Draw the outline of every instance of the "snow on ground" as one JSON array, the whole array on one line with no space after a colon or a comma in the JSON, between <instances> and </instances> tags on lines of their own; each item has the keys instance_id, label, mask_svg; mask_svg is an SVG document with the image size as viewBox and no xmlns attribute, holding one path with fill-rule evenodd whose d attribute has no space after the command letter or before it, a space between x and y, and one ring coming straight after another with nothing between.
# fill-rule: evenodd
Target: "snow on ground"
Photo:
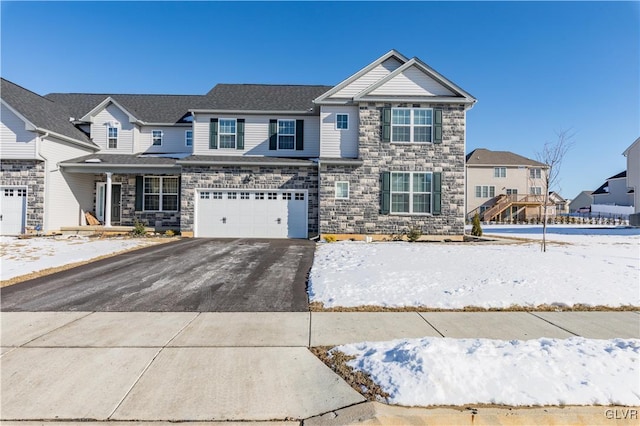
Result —
<instances>
[{"instance_id":1,"label":"snow on ground","mask_svg":"<svg viewBox=\"0 0 640 426\"><path fill-rule=\"evenodd\" d=\"M639 359L640 355L640 339L595 340L576 337L568 339L540 339L524 341L512 340L430 338L399 340L375 343L369 342L339 346L335 349L356 357L347 365L365 372L386 392L390 394L389 403L411 406L493 404L520 406L541 405L640 405Z\"/></svg>"},{"instance_id":2,"label":"snow on ground","mask_svg":"<svg viewBox=\"0 0 640 426\"><path fill-rule=\"evenodd\" d=\"M312 302L322 302L326 308L369 305L392 307L417 306L446 309L459 309L470 306L486 308L507 308L514 305L529 307L544 305L571 306L576 304L616 306L640 306L640 229L613 228L549 227L547 253L542 253L538 242L515 244L507 242L473 243L342 242L318 245L310 277L309 295ZM484 226L485 234L540 239L541 226Z\"/></svg>"},{"instance_id":3,"label":"snow on ground","mask_svg":"<svg viewBox=\"0 0 640 426\"><path fill-rule=\"evenodd\" d=\"M113 238L99 239L75 236L65 237L38 237L23 239L12 237L0 237L0 280L5 280L46 269L89 260L97 257L135 248L154 244L154 242L145 239Z\"/></svg>"}]
</instances>

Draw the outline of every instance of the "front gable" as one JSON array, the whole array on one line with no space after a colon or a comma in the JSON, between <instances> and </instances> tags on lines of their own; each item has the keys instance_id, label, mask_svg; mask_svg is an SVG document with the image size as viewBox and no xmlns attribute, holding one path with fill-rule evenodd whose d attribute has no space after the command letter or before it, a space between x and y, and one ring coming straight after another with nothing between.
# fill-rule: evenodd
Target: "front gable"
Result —
<instances>
[{"instance_id":1,"label":"front gable","mask_svg":"<svg viewBox=\"0 0 640 426\"><path fill-rule=\"evenodd\" d=\"M97 105L90 111L83 116L80 120L86 122L93 122L95 117L99 115L102 111L113 105L119 109L127 116L127 120L131 123L135 123L139 121L135 116L110 96L109 96Z\"/></svg>"}]
</instances>

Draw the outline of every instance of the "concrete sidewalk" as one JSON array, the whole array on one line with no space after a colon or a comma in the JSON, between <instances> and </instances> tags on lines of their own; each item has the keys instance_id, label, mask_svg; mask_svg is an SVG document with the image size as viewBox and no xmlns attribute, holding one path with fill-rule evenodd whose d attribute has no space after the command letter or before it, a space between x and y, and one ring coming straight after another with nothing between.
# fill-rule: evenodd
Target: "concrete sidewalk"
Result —
<instances>
[{"instance_id":1,"label":"concrete sidewalk","mask_svg":"<svg viewBox=\"0 0 640 426\"><path fill-rule=\"evenodd\" d=\"M1 312L1 396L0 419L4 421L78 421L82 420L137 421L278 421L270 424L298 424L306 418L310 424L328 423L327 414L348 407L369 407L361 396L308 351L309 346L331 346L346 343L429 336L507 339L566 338L577 335L589 338L640 338L640 312L498 312L356 313L313 312L279 313L241 313Z\"/></svg>"}]
</instances>

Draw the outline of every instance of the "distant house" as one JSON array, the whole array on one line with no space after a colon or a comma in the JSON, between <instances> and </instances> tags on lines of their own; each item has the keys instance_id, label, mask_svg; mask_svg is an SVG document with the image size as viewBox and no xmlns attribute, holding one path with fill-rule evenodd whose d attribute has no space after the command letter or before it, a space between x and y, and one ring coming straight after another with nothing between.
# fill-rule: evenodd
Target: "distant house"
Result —
<instances>
[{"instance_id":1,"label":"distant house","mask_svg":"<svg viewBox=\"0 0 640 426\"><path fill-rule=\"evenodd\" d=\"M627 186L630 192L632 190L633 196L634 213L630 218L630 223L636 226L640 226L640 136L625 150L623 154L627 159Z\"/></svg>"},{"instance_id":2,"label":"distant house","mask_svg":"<svg viewBox=\"0 0 640 426\"><path fill-rule=\"evenodd\" d=\"M479 213L482 220L521 220L533 217L541 217L545 191L544 175L548 167L543 163L506 151L496 151L480 148L472 151L466 157L466 213L468 219ZM555 215L555 207L552 203L547 211L547 215Z\"/></svg>"},{"instance_id":3,"label":"distant house","mask_svg":"<svg viewBox=\"0 0 640 426\"><path fill-rule=\"evenodd\" d=\"M593 203L593 199L592 195L593 191L585 191L580 192L569 204L569 213L575 213L581 210L590 209L591 204Z\"/></svg>"},{"instance_id":4,"label":"distant house","mask_svg":"<svg viewBox=\"0 0 640 426\"><path fill-rule=\"evenodd\" d=\"M606 181L592 193L593 200L593 204L604 205L629 206L633 206L633 194L629 192L627 185L627 172L623 171L606 179Z\"/></svg>"},{"instance_id":5,"label":"distant house","mask_svg":"<svg viewBox=\"0 0 640 426\"><path fill-rule=\"evenodd\" d=\"M555 205L555 215L565 214L569 213L569 204L570 200L564 199L561 195L554 191L549 191L549 202Z\"/></svg>"}]
</instances>

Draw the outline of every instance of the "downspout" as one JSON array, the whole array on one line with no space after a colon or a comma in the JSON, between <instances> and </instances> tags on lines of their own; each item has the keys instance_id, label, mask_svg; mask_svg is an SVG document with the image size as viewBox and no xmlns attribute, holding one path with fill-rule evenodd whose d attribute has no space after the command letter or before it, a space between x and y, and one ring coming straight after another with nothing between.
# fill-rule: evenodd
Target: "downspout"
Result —
<instances>
[{"instance_id":1,"label":"downspout","mask_svg":"<svg viewBox=\"0 0 640 426\"><path fill-rule=\"evenodd\" d=\"M46 207L48 203L48 199L50 198L50 191L47 185L48 177L48 166L49 160L42 155L41 149L41 145L45 138L49 137L49 132L44 132L38 139L38 143L37 156L44 161L44 177L43 185L44 195L43 199L42 226L41 232L46 232L48 229L48 216L46 213Z\"/></svg>"}]
</instances>

